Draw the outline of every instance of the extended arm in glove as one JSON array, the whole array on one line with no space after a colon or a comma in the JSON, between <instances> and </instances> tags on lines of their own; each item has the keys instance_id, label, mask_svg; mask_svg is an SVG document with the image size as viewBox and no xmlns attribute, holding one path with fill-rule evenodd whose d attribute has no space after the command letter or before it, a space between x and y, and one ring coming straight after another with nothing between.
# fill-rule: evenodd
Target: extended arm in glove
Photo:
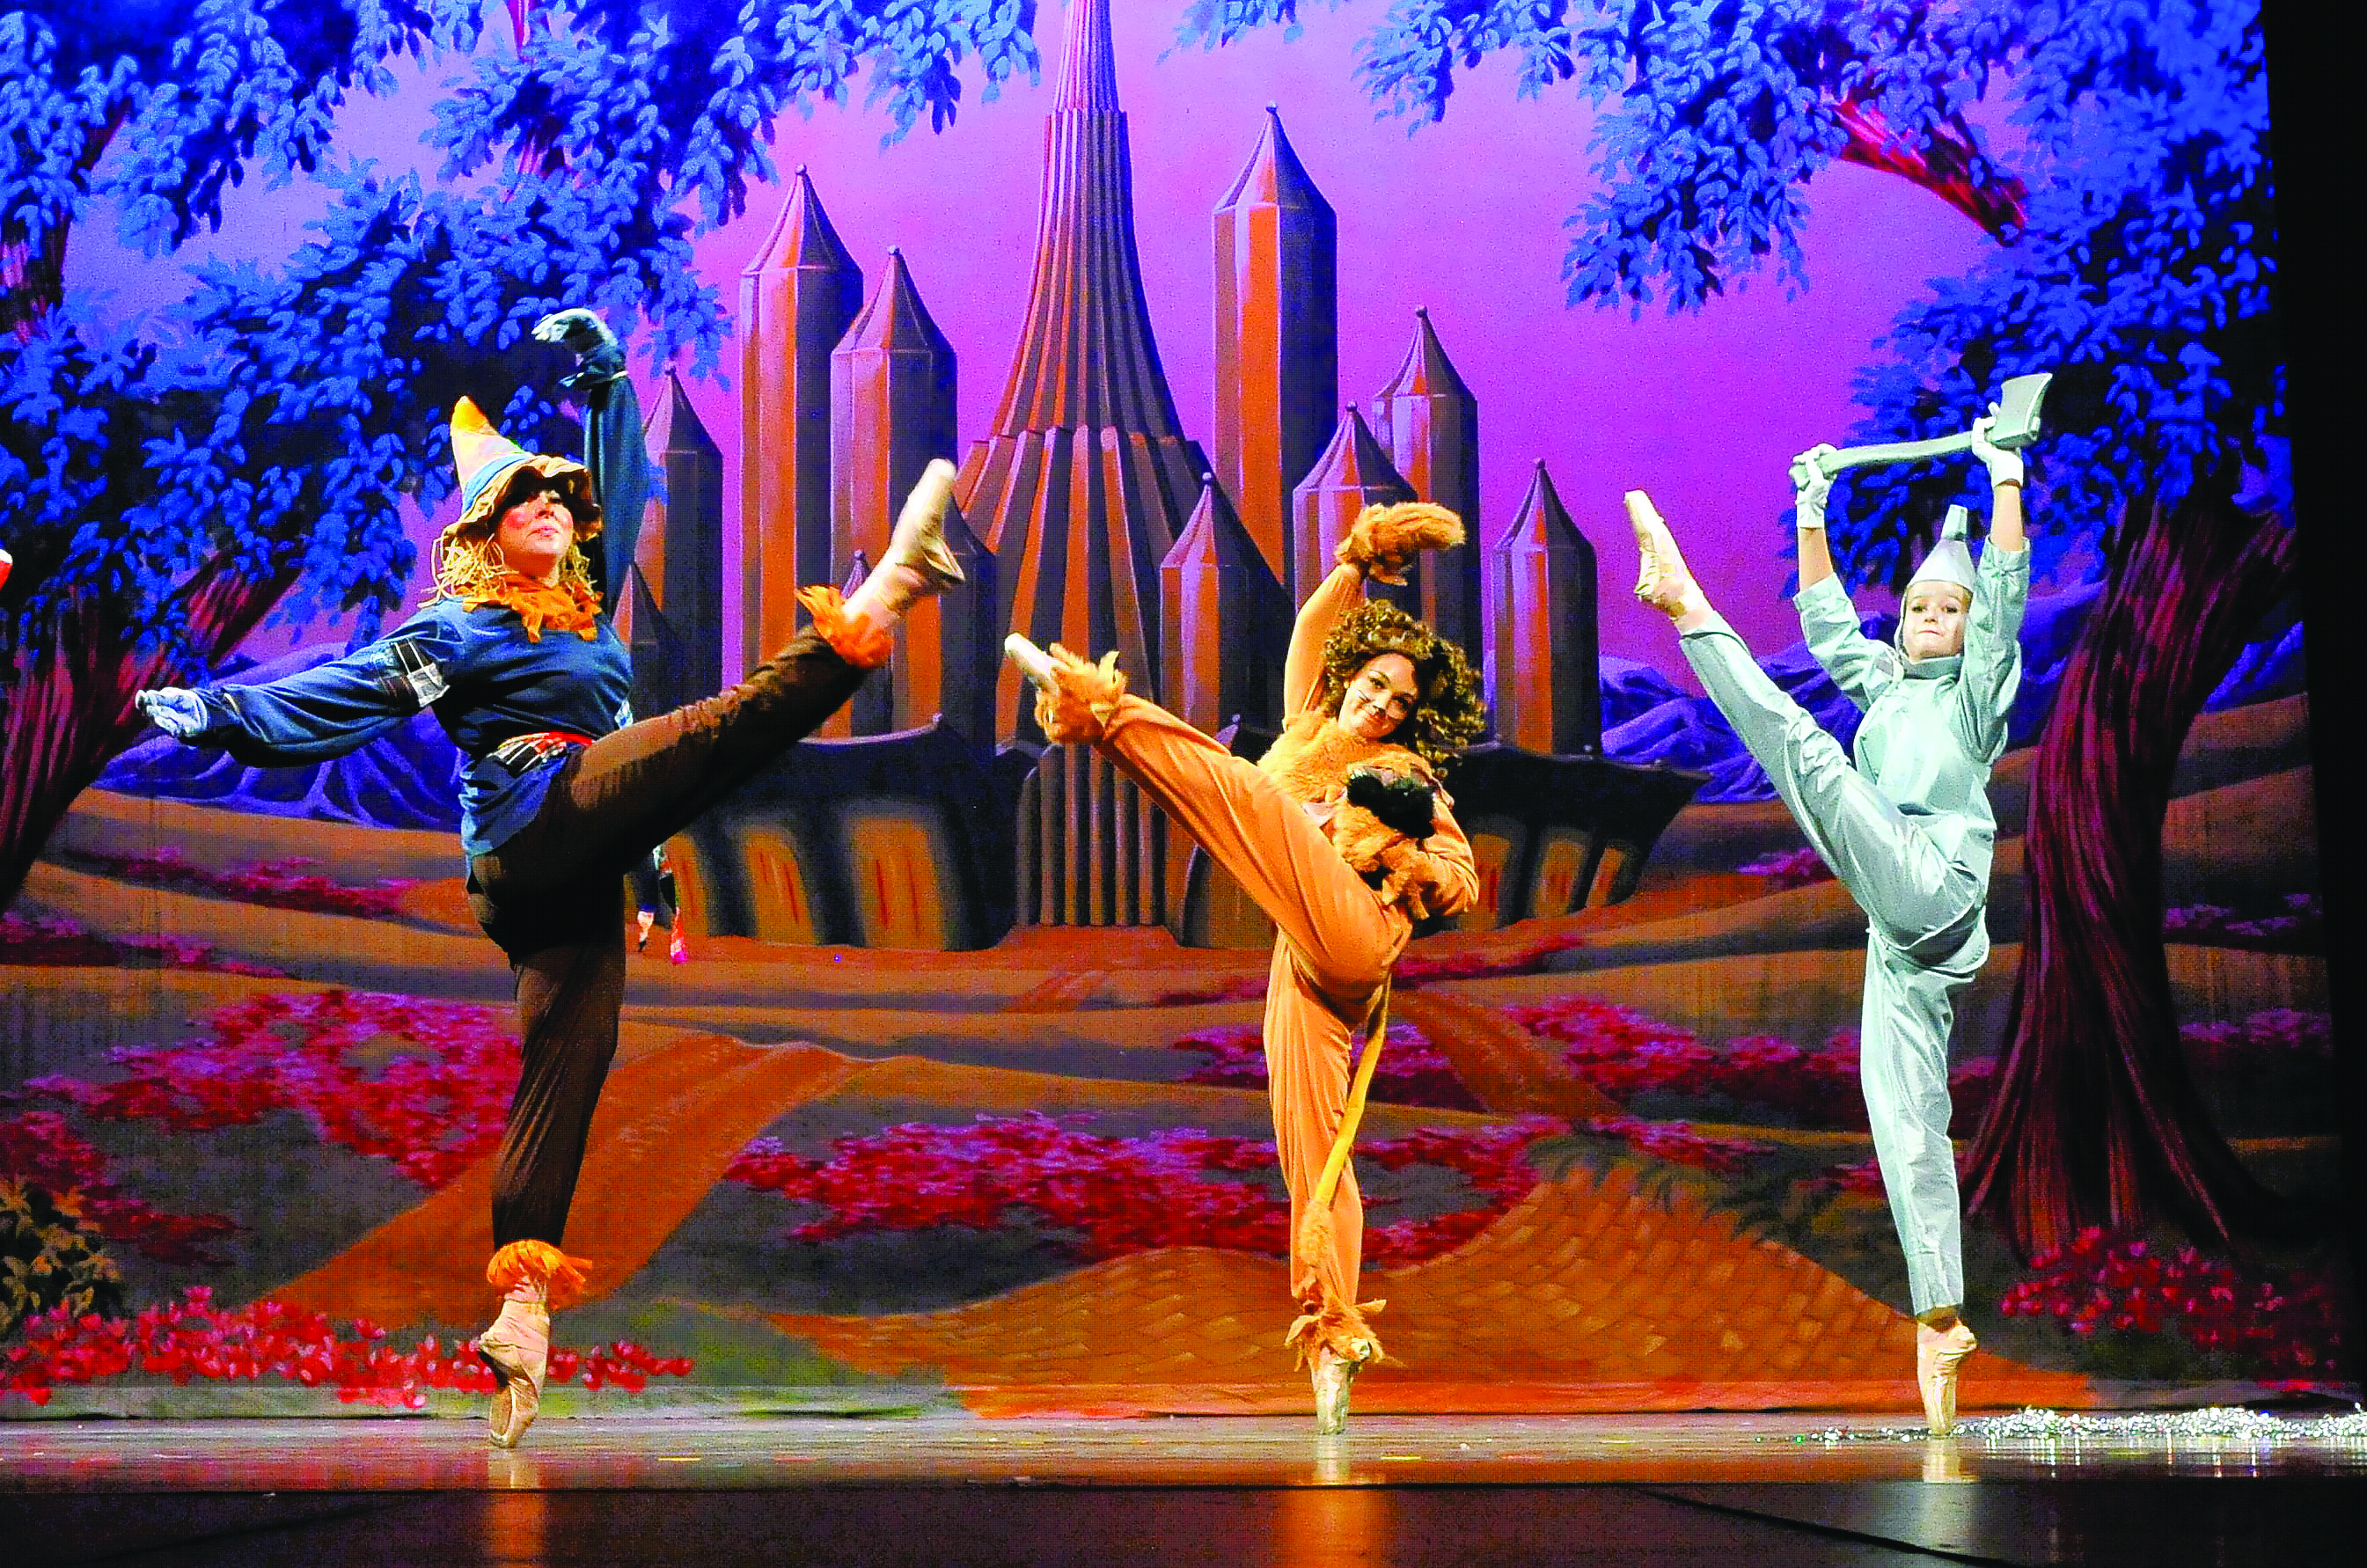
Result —
<instances>
[{"instance_id":1,"label":"extended arm in glove","mask_svg":"<svg viewBox=\"0 0 2367 1568\"><path fill-rule=\"evenodd\" d=\"M548 314L536 324L532 333L538 340L556 344L576 356L578 368L561 383L573 390L588 391L621 378L627 365L623 347L601 317L588 309L572 308Z\"/></svg>"}]
</instances>

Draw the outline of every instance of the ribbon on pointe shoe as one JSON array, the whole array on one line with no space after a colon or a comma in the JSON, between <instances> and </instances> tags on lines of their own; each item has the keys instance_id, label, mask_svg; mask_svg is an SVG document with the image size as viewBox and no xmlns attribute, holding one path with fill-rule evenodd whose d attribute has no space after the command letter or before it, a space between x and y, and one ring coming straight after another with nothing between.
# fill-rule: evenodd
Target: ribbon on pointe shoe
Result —
<instances>
[{"instance_id":1,"label":"ribbon on pointe shoe","mask_svg":"<svg viewBox=\"0 0 2367 1568\"><path fill-rule=\"evenodd\" d=\"M882 568L899 566L910 569L934 590L959 585L968 579L946 540L943 525L952 504L957 472L950 461L941 458L931 460L905 499L881 562Z\"/></svg>"},{"instance_id":2,"label":"ribbon on pointe shoe","mask_svg":"<svg viewBox=\"0 0 2367 1568\"><path fill-rule=\"evenodd\" d=\"M476 1355L498 1381L490 1407L489 1440L498 1447L513 1448L538 1414L549 1358L550 1305L568 1305L583 1297L590 1260L571 1256L547 1242L530 1238L506 1244L494 1252L486 1267L486 1281L504 1295L494 1324L477 1339Z\"/></svg>"}]
</instances>

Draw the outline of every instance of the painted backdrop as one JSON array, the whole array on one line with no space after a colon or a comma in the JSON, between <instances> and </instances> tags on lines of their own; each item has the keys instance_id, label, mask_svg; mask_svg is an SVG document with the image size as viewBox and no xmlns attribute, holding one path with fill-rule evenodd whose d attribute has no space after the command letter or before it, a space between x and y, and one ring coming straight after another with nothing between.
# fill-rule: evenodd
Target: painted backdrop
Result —
<instances>
[{"instance_id":1,"label":"painted backdrop","mask_svg":"<svg viewBox=\"0 0 2367 1568\"><path fill-rule=\"evenodd\" d=\"M1288 615L1359 506L1417 495L1455 506L1473 536L1403 591L1485 668L1493 731L1450 781L1483 869L1481 907L1410 949L1359 1161L1387 1346L1368 1409L1911 1403L1906 1292L1854 1080L1863 925L1625 584L1620 491L1648 486L1769 673L1845 740L1857 716L1806 655L1789 604L1788 458L1806 446L1961 430L2006 375L2055 372L2031 493L2039 561L2011 749L1996 772L1995 954L1961 1008L1952 1081L1968 1196L1974 1397L2092 1404L2135 1382L2340 1383L2344 1284L2319 1221L2338 1181L2259 22L2248 6L2121 0L2058 15L2005 4L1545 6L1171 6L949 0L880 17L757 4L282 6L0 14L12 166L0 228L0 544L7 548L0 824L0 1412L230 1408L259 1395L428 1409L475 1389L493 1150L516 1069L507 972L461 898L450 744L427 718L331 765L256 772L144 730L129 698L151 684L265 679L335 655L425 593L424 547L455 509L442 420L463 392L530 445L572 449L563 364L522 330L556 305L597 306L627 338L661 476L623 618L643 713L719 690L795 626L794 587L862 574L923 463L953 456L969 586L922 619L844 718L668 847L680 898L631 965L625 1032L566 1241L596 1262L595 1301L560 1322L586 1399L687 1386L872 1409L953 1396L983 1409L1293 1409L1283 1235L1256 1029L1268 928L1120 778L1041 742L997 651L1006 630L1118 653L1136 685L1249 752L1270 732ZM1857 473L1835 495L1835 547L1875 635L1948 503L1985 499L1965 461Z\"/></svg>"}]
</instances>

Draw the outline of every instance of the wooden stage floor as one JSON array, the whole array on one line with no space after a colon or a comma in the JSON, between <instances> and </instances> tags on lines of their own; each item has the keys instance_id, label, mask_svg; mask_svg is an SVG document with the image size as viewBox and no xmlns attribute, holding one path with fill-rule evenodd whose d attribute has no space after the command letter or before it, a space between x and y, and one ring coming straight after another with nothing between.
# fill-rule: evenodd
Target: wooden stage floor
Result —
<instances>
[{"instance_id":1,"label":"wooden stage floor","mask_svg":"<svg viewBox=\"0 0 2367 1568\"><path fill-rule=\"evenodd\" d=\"M2215 1437L2190 1416L2163 1432L2112 1416L2085 1430L2034 1432L2029 1418L1979 1417L1951 1440L1910 1437L1894 1415L1846 1420L1817 1415L1359 1417L1345 1438L1315 1439L1301 1418L1011 1419L939 1413L907 1418L606 1415L542 1422L514 1453L487 1449L476 1424L443 1419L0 1422L0 1559L11 1563L446 1565L576 1563L1634 1563L1767 1568L1809 1563L2272 1563L2300 1558L2367 1508L2367 1420L2232 1414Z\"/></svg>"}]
</instances>

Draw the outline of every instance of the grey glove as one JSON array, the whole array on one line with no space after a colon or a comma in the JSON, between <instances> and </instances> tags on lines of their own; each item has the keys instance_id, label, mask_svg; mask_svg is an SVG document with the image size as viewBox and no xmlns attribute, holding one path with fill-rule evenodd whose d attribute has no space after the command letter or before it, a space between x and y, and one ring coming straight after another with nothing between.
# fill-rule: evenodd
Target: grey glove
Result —
<instances>
[{"instance_id":1,"label":"grey glove","mask_svg":"<svg viewBox=\"0 0 2367 1568\"><path fill-rule=\"evenodd\" d=\"M157 726L176 740L188 741L205 730L209 722L203 701L197 692L185 688L164 687L142 691L135 695L135 706Z\"/></svg>"},{"instance_id":2,"label":"grey glove","mask_svg":"<svg viewBox=\"0 0 2367 1568\"><path fill-rule=\"evenodd\" d=\"M625 372L625 355L621 344L601 317L586 308L570 308L545 316L533 327L533 335L539 341L557 344L577 356L578 369L562 380L562 385L578 390L589 390L620 378Z\"/></svg>"}]
</instances>

